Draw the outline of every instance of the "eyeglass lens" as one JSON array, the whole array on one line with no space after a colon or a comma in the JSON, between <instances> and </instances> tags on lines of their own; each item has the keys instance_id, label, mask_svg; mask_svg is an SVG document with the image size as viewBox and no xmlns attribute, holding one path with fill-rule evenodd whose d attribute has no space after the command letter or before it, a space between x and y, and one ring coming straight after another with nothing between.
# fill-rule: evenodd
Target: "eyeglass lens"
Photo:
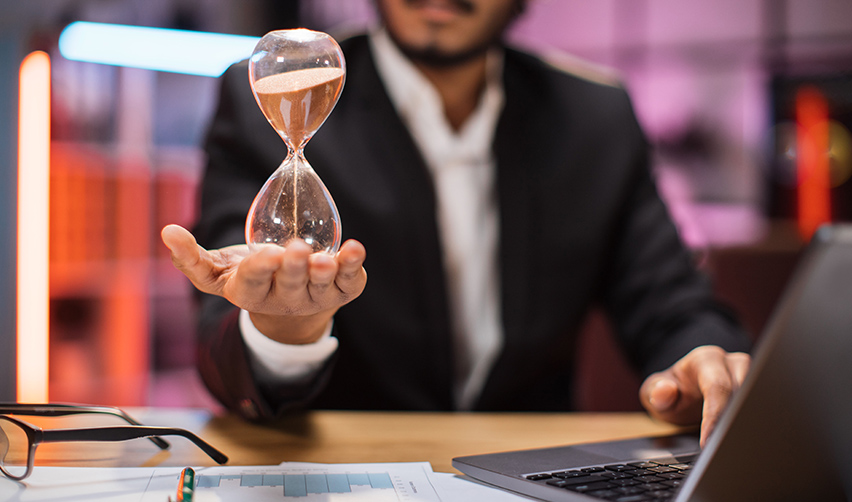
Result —
<instances>
[{"instance_id":1,"label":"eyeglass lens","mask_svg":"<svg viewBox=\"0 0 852 502\"><path fill-rule=\"evenodd\" d=\"M0 418L0 469L10 477L20 477L26 474L28 465L29 445L29 440L27 434L21 427L14 423Z\"/></svg>"}]
</instances>

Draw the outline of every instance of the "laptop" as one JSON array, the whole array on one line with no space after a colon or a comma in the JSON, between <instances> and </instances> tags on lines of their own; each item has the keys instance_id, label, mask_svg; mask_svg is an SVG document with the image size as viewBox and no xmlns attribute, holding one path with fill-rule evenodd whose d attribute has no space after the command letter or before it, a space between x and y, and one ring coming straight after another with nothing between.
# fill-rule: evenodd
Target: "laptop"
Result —
<instances>
[{"instance_id":1,"label":"laptop","mask_svg":"<svg viewBox=\"0 0 852 502\"><path fill-rule=\"evenodd\" d=\"M739 391L734 395L703 450L699 450L697 436L688 434L475 455L453 458L453 466L471 478L534 498L556 501L616 500L622 502L637 502L649 500L750 502L787 500L852 501L852 225L829 225L819 228L806 249L754 351L751 370Z\"/></svg>"}]
</instances>

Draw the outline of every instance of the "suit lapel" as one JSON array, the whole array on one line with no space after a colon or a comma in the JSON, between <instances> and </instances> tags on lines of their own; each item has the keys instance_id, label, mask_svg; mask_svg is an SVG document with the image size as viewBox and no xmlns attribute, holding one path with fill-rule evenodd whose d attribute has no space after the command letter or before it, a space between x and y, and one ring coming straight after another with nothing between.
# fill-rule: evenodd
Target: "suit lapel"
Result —
<instances>
[{"instance_id":1,"label":"suit lapel","mask_svg":"<svg viewBox=\"0 0 852 502\"><path fill-rule=\"evenodd\" d=\"M532 202L535 198L533 182L534 169L543 161L540 151L533 147L537 124L532 120L528 109L533 105L532 100L508 66L504 79L506 102L504 111L500 119L495 138L495 152L497 160L497 192L500 215L500 256L502 312L506 346L524 334L527 316L530 282L529 265L534 253L535 240Z\"/></svg>"},{"instance_id":2,"label":"suit lapel","mask_svg":"<svg viewBox=\"0 0 852 502\"><path fill-rule=\"evenodd\" d=\"M505 402L505 392L515 392L519 375L528 371L515 348L528 346L537 334L531 330L530 320L533 309L530 303L535 298L532 289L542 277L532 277L538 246L544 245L542 231L536 219L538 198L555 195L540 193L543 188L538 181L540 166L553 165L554 159L541 147L543 138L554 135L544 113L535 113L540 106L523 72L513 69L511 56L507 54L504 74L505 106L496 132L494 149L497 161L497 194L500 213L500 240L501 306L504 332L503 347L494 364L494 368L486 383L477 406L480 409L492 409L494 403Z\"/></svg>"}]
</instances>

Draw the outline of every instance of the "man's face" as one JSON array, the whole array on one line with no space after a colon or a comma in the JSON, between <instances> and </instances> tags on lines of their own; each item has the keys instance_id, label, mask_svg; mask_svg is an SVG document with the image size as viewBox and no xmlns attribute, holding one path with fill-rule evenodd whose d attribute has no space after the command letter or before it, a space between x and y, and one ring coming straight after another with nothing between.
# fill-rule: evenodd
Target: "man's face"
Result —
<instances>
[{"instance_id":1,"label":"man's face","mask_svg":"<svg viewBox=\"0 0 852 502\"><path fill-rule=\"evenodd\" d=\"M391 37L404 53L415 62L440 66L446 66L462 62L481 54L499 39L508 25L522 9L527 0L376 0L379 12Z\"/></svg>"}]
</instances>

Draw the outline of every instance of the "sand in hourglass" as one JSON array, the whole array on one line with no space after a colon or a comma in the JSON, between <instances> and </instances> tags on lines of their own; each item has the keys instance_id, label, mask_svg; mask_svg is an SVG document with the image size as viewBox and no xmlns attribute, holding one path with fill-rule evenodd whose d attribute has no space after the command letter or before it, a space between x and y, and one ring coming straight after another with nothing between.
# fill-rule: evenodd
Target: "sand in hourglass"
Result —
<instances>
[{"instance_id":1,"label":"sand in hourglass","mask_svg":"<svg viewBox=\"0 0 852 502\"><path fill-rule=\"evenodd\" d=\"M322 124L335 104L343 85L345 72L342 68L314 68L292 71L261 78L253 84L261 108L265 113L272 126L297 150Z\"/></svg>"}]
</instances>

